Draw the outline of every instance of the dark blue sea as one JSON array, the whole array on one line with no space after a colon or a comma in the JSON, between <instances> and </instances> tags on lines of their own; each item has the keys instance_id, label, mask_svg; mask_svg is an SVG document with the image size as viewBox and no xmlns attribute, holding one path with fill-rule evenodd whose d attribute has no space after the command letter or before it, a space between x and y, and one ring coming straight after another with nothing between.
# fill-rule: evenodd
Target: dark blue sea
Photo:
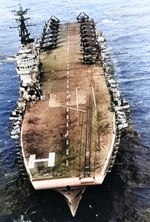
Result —
<instances>
[{"instance_id":1,"label":"dark blue sea","mask_svg":"<svg viewBox=\"0 0 150 222\"><path fill-rule=\"evenodd\" d=\"M0 222L26 221L39 222L143 222L150 222L150 0L107 0L103 1L97 0L54 0L25 0L0 0ZM80 12L84 12L97 22L96 28L101 30L107 41L106 45L107 63L110 71L114 71L114 77L118 81L122 96L128 101L130 105L131 115L129 123L132 128L128 132L124 132L115 164L111 173L108 174L104 182L101 186L88 187L85 192L79 206L76 216L73 218L63 197L59 194L51 190L35 191L32 187L27 177L21 161L17 160L17 152L18 142L10 138L11 127L11 123L9 119L10 113L15 109L19 95L19 79L16 72L16 66L14 57L20 45L20 41L17 29L9 29L10 26L17 27L16 18L11 10L19 10L19 1L24 9L29 8L27 17L30 17L29 25L33 24L37 25L28 27L31 37L39 38L45 22L53 15L59 18L62 23L76 21L76 18Z\"/></svg>"}]
</instances>

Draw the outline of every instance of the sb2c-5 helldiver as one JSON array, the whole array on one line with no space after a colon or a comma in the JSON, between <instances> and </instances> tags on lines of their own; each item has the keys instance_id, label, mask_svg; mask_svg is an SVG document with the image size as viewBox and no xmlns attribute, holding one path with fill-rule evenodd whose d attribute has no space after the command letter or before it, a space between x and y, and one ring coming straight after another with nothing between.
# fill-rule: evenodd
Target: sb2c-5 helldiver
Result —
<instances>
[{"instance_id":1,"label":"sb2c-5 helldiver","mask_svg":"<svg viewBox=\"0 0 150 222\"><path fill-rule=\"evenodd\" d=\"M19 11L15 11L16 15L19 16L20 28L21 46L16 55L17 71L20 78L20 87L19 91L20 95L15 111L13 111L10 117L12 121L12 128L11 137L20 140L20 148L25 166L31 182L33 186L36 190L43 189L54 189L61 193L65 196L73 217L75 215L81 198L86 187L92 185L102 184L107 173L110 172L115 160L120 141L121 129L128 126L126 119L126 112L129 112L129 106L127 102L121 98L117 83L109 71L104 61L105 54L103 50L106 41L101 32L97 30L95 21L81 11L77 18L77 22L61 24L59 19L53 16L46 22L40 38L36 40L30 39L28 31L26 27L24 16L28 10L23 11L21 7Z\"/></svg>"}]
</instances>

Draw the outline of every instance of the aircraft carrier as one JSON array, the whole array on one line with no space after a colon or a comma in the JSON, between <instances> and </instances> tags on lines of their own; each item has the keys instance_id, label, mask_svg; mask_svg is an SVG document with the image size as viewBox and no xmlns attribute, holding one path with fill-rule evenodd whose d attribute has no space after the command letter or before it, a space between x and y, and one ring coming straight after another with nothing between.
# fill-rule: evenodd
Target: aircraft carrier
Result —
<instances>
[{"instance_id":1,"label":"aircraft carrier","mask_svg":"<svg viewBox=\"0 0 150 222\"><path fill-rule=\"evenodd\" d=\"M20 77L20 99L18 100L16 110L12 112L10 118L13 122L13 129L11 133L11 137L20 140L20 148L25 166L31 182L33 186L36 190L45 189L54 189L61 193L65 196L73 216L75 215L81 198L86 186L102 184L108 172L110 172L115 160L120 141L121 129L127 127L126 114L129 110L129 104L121 97L118 85L113 76L108 72L103 55L103 46L106 40L102 35L102 32L97 30L95 21L83 12L79 14L74 23L69 23L61 24L59 19L52 15L45 24L41 36L38 40L31 39L25 24L25 20L24 15L28 12L20 7L20 11L15 11L21 22L20 28L21 46L16 55L17 72Z\"/></svg>"}]
</instances>

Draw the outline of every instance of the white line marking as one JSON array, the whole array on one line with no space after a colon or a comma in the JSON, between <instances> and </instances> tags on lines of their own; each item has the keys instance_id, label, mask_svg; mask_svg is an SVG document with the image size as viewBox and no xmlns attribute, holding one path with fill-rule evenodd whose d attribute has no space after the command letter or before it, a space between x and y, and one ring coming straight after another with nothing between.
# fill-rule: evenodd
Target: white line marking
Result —
<instances>
[{"instance_id":1,"label":"white line marking","mask_svg":"<svg viewBox=\"0 0 150 222\"><path fill-rule=\"evenodd\" d=\"M69 153L68 149L66 149L66 155L70 154Z\"/></svg>"},{"instance_id":2,"label":"white line marking","mask_svg":"<svg viewBox=\"0 0 150 222\"><path fill-rule=\"evenodd\" d=\"M92 89L94 102L95 107L96 107L96 103L94 91L93 85L92 84Z\"/></svg>"},{"instance_id":3,"label":"white line marking","mask_svg":"<svg viewBox=\"0 0 150 222\"><path fill-rule=\"evenodd\" d=\"M86 112L85 110L78 109L70 107L64 106L61 107L67 108L67 113L69 110L70 109L71 109L79 111Z\"/></svg>"},{"instance_id":4,"label":"white line marking","mask_svg":"<svg viewBox=\"0 0 150 222\"><path fill-rule=\"evenodd\" d=\"M77 108L78 110L78 90L76 86L76 98Z\"/></svg>"}]
</instances>

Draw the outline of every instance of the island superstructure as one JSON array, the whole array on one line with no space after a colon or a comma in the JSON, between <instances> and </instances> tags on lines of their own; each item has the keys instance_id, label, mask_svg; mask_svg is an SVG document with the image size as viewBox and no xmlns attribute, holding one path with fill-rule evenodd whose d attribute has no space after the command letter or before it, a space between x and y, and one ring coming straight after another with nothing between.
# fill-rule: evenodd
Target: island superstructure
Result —
<instances>
[{"instance_id":1,"label":"island superstructure","mask_svg":"<svg viewBox=\"0 0 150 222\"><path fill-rule=\"evenodd\" d=\"M106 175L110 170L114 163L120 140L121 129L127 126L126 118L124 110L130 108L121 97L117 82L108 74L101 52L101 44L106 40L102 37L102 33L96 30L95 21L91 19L84 13L80 13L77 18L77 22L61 24L59 20L53 15L45 25L40 40L28 43L21 47L17 55L17 71L21 79L20 94L20 98L17 109L19 117L16 115L11 116L22 122L21 128L20 140L23 158L31 183L36 190L43 189L55 189L65 196L73 216L75 215L78 205L86 186L93 185L102 184Z\"/></svg>"}]
</instances>

